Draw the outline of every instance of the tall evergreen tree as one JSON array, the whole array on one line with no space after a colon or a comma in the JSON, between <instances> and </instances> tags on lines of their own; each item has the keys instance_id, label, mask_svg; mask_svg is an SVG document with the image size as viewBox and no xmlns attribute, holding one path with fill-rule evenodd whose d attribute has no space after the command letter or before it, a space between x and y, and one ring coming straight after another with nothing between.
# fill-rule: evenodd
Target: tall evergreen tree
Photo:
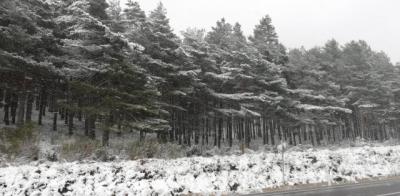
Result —
<instances>
[{"instance_id":1,"label":"tall evergreen tree","mask_svg":"<svg viewBox=\"0 0 400 196\"><path fill-rule=\"evenodd\" d=\"M126 4L126 8L124 9L124 13L126 18L131 25L139 26L145 22L146 18L145 12L142 10L138 2L132 1L133 0L128 0L128 1Z\"/></svg>"},{"instance_id":2,"label":"tall evergreen tree","mask_svg":"<svg viewBox=\"0 0 400 196\"><path fill-rule=\"evenodd\" d=\"M241 25L239 23L235 23L234 27L233 28L232 38L234 50L239 50L244 47L245 47L247 43L246 37L245 37L241 28Z\"/></svg>"},{"instance_id":3,"label":"tall evergreen tree","mask_svg":"<svg viewBox=\"0 0 400 196\"><path fill-rule=\"evenodd\" d=\"M120 4L121 3L120 0L113 0L109 1L109 6L107 10L108 18L109 16L109 21L107 22L113 32L121 33L125 32L125 27L124 23L123 18L122 8Z\"/></svg>"},{"instance_id":4,"label":"tall evergreen tree","mask_svg":"<svg viewBox=\"0 0 400 196\"><path fill-rule=\"evenodd\" d=\"M275 28L272 24L271 18L267 15L261 19L259 24L255 27L253 35L249 39L254 46L254 47L258 49L260 53L264 56L266 60L279 64L283 64L287 62L287 58L286 51L285 47L279 42L277 32L276 34Z\"/></svg>"},{"instance_id":5,"label":"tall evergreen tree","mask_svg":"<svg viewBox=\"0 0 400 196\"><path fill-rule=\"evenodd\" d=\"M25 119L31 121L32 103L32 97L35 93L40 94L42 100L45 101L45 96L39 92L44 88L48 88L50 83L57 77L56 67L53 63L60 53L59 44L53 34L54 24L52 20L54 16L54 11L49 5L42 1L37 0L27 1L21 1L2 1L0 4L0 26L1 30L0 35L0 68L3 73L0 80L5 94L4 119L5 123L9 124L11 119L14 124L17 118L18 124L23 124Z\"/></svg>"},{"instance_id":6,"label":"tall evergreen tree","mask_svg":"<svg viewBox=\"0 0 400 196\"><path fill-rule=\"evenodd\" d=\"M207 38L206 36L206 41L211 44L214 44L223 49L228 49L231 47L232 25L226 22L226 21L223 17L219 22L218 20L215 27L212 27L212 31L208 33Z\"/></svg>"},{"instance_id":7,"label":"tall evergreen tree","mask_svg":"<svg viewBox=\"0 0 400 196\"><path fill-rule=\"evenodd\" d=\"M82 0L78 3L66 4L65 11L70 17L61 16L58 19L59 24L64 27L60 32L64 37L63 41L67 50L70 59L65 62L70 63L76 67L69 77L75 78L71 83L73 96L72 100L68 100L67 109L71 112L76 112L76 109L83 109L87 117L92 118L95 116L102 122L103 131L102 142L107 146L110 132L115 125L122 122L125 127L133 127L141 130L152 131L158 131L158 128L152 126L150 122L145 127L143 121L148 121L148 117L158 117L158 109L152 101L157 92L147 80L146 71L139 66L133 63L138 61L137 57L141 53L131 46L135 43L129 43L122 35L112 32L100 19L87 14L89 11L94 10L90 1ZM79 107L72 105L81 102L85 107ZM78 61L85 63L74 64ZM102 14L103 10L97 10ZM160 126L157 122L154 126ZM70 27L79 27L78 29ZM164 131L163 128L159 131Z\"/></svg>"},{"instance_id":8,"label":"tall evergreen tree","mask_svg":"<svg viewBox=\"0 0 400 196\"><path fill-rule=\"evenodd\" d=\"M140 44L144 46L146 46L150 44L147 35L151 33L150 31L148 22L145 13L140 7L138 3L131 0L130 0L126 3L124 11L123 9L123 15L125 30L125 34L130 40Z\"/></svg>"}]
</instances>

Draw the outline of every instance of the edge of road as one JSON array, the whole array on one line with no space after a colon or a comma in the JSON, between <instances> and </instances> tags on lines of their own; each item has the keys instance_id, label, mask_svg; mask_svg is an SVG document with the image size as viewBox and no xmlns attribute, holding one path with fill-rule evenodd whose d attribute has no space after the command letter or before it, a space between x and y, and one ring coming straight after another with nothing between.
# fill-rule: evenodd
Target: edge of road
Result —
<instances>
[{"instance_id":1,"label":"edge of road","mask_svg":"<svg viewBox=\"0 0 400 196\"><path fill-rule=\"evenodd\" d=\"M282 186L277 188L271 189L272 188L264 189L263 192L246 194L242 194L240 195L249 196L270 196L295 193L300 193L314 191L334 189L340 188L353 187L360 187L370 185L375 185L384 184L389 182L400 181L400 176L396 175L392 175L394 176L388 176L376 177L364 179L360 179L355 182L337 183L330 185L329 186L327 182L321 183L308 184L289 186Z\"/></svg>"}]
</instances>

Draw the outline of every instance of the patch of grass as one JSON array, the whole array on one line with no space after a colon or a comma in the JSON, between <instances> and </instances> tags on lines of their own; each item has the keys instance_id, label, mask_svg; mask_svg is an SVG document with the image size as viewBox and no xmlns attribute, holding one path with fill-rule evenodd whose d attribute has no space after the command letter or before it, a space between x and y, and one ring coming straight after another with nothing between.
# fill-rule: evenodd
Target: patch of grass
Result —
<instances>
[{"instance_id":1,"label":"patch of grass","mask_svg":"<svg viewBox=\"0 0 400 196\"><path fill-rule=\"evenodd\" d=\"M128 146L127 153L131 160L133 160L145 158L154 158L156 154L160 149L160 145L157 140L153 139L151 140L139 141L133 142Z\"/></svg>"},{"instance_id":2,"label":"patch of grass","mask_svg":"<svg viewBox=\"0 0 400 196\"><path fill-rule=\"evenodd\" d=\"M101 142L97 140L92 140L88 138L84 137L72 137L70 138L62 141L61 146L60 158L63 158L67 160L79 160L91 157L92 156L100 149L101 149Z\"/></svg>"},{"instance_id":3,"label":"patch of grass","mask_svg":"<svg viewBox=\"0 0 400 196\"><path fill-rule=\"evenodd\" d=\"M30 158L34 160L38 158L38 149L37 145L38 131L37 127L32 123L28 123L20 127L14 128L7 127L0 129L0 153L5 154L10 158L16 157L20 157L24 156Z\"/></svg>"},{"instance_id":4,"label":"patch of grass","mask_svg":"<svg viewBox=\"0 0 400 196\"><path fill-rule=\"evenodd\" d=\"M161 158L172 159L185 156L185 151L183 147L176 144L170 143L161 143L156 139L146 139L148 140L140 141L135 141L130 143L127 148L126 152L131 160L134 160L146 158Z\"/></svg>"},{"instance_id":5,"label":"patch of grass","mask_svg":"<svg viewBox=\"0 0 400 196\"><path fill-rule=\"evenodd\" d=\"M160 158L176 159L177 158L184 157L185 155L185 147L182 146L175 143L165 143L167 144L163 144L162 150L161 152L162 154ZM187 155L187 152L186 153Z\"/></svg>"}]
</instances>

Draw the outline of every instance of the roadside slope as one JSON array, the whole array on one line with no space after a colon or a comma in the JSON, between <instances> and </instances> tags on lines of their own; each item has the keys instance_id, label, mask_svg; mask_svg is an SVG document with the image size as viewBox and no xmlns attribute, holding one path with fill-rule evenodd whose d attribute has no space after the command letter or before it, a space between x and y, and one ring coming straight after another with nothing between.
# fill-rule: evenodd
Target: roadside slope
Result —
<instances>
[{"instance_id":1,"label":"roadside slope","mask_svg":"<svg viewBox=\"0 0 400 196\"><path fill-rule=\"evenodd\" d=\"M290 151L285 154L285 182L283 182L281 166L282 166L281 154L267 153L254 153L237 156L193 157L170 160L156 159L149 159L134 161L112 162L77 162L67 163L35 162L25 165L0 168L0 195L40 195L62 195L146 195L157 194L161 195L199 193L230 193L234 192L243 193L260 192L264 189L278 187L285 184L291 185L326 182L330 181L334 183L347 181L352 182L362 179L383 176L397 175L400 171L400 146L370 147L361 147L345 148L334 150L320 150Z\"/></svg>"}]
</instances>

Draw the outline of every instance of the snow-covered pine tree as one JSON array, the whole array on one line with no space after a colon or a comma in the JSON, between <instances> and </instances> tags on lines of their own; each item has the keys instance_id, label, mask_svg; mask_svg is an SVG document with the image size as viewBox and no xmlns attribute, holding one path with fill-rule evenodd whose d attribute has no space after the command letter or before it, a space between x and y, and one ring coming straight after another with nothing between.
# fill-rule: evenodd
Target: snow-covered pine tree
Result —
<instances>
[{"instance_id":1,"label":"snow-covered pine tree","mask_svg":"<svg viewBox=\"0 0 400 196\"><path fill-rule=\"evenodd\" d=\"M158 92L153 87L148 81L147 71L135 63L141 52L136 50L136 44L128 41L125 37L112 31L108 26L101 21L107 17L102 14L106 6L98 6L99 2L93 4L91 0L82 0L64 4L63 15L56 19L61 28L59 33L62 34L65 51L68 58L64 63L68 64L69 68L65 74L73 80L69 82L71 93L66 101L68 111L75 112L82 110L86 114L86 118L90 121L88 124L92 125L95 117L102 125L103 133L102 140L104 145L108 144L110 130L114 130L115 126L129 128L145 129L149 131L162 131L165 129L155 117L159 116L159 111L152 101ZM92 11L96 9L99 13ZM93 133L89 134L94 137Z\"/></svg>"},{"instance_id":2,"label":"snow-covered pine tree","mask_svg":"<svg viewBox=\"0 0 400 196\"><path fill-rule=\"evenodd\" d=\"M393 93L398 85L394 69L386 55L372 51L370 47L364 41L358 42L353 41L347 44L341 49L339 44L336 41L332 40L326 43L324 47L307 50L303 49L295 49L290 52L290 62L286 68L289 69L290 77L299 89L309 89L313 91L314 96L302 96L303 103L313 104L313 110L318 109L322 111L312 117L321 125L319 129L322 130L321 137L328 141L333 142L338 140L342 137L350 138L361 137L371 139L381 139L386 137L385 132L380 130L392 127L394 123L391 119L395 119L393 111L396 106ZM343 131L344 136L337 135L337 130ZM324 113L320 107L314 106L325 106Z\"/></svg>"},{"instance_id":3,"label":"snow-covered pine tree","mask_svg":"<svg viewBox=\"0 0 400 196\"><path fill-rule=\"evenodd\" d=\"M128 0L128 1L125 6L126 8L123 10L125 19L127 24L129 24L129 27L134 28L136 28L142 26L146 21L146 17L145 13L141 8L138 2L132 1L133 0Z\"/></svg>"},{"instance_id":4,"label":"snow-covered pine tree","mask_svg":"<svg viewBox=\"0 0 400 196\"><path fill-rule=\"evenodd\" d=\"M269 15L267 15L261 19L259 24L255 27L253 35L249 37L249 39L254 47L257 48L260 53L264 56L266 60L279 64L283 64L287 62L286 48L279 42L277 32L276 34L275 28L272 24L272 21Z\"/></svg>"},{"instance_id":5,"label":"snow-covered pine tree","mask_svg":"<svg viewBox=\"0 0 400 196\"><path fill-rule=\"evenodd\" d=\"M246 46L247 42L247 40L243 33L242 28L241 30L241 25L239 23L235 23L234 27L233 25L232 41L233 41L232 45L233 49L237 51Z\"/></svg>"},{"instance_id":6,"label":"snow-covered pine tree","mask_svg":"<svg viewBox=\"0 0 400 196\"><path fill-rule=\"evenodd\" d=\"M212 31L208 32L207 36L206 37L206 41L211 44L214 44L218 46L223 49L229 49L231 46L232 29L232 25L226 22L225 18L222 18L219 22L218 20L215 27L212 27Z\"/></svg>"},{"instance_id":7,"label":"snow-covered pine tree","mask_svg":"<svg viewBox=\"0 0 400 196\"><path fill-rule=\"evenodd\" d=\"M150 44L148 39L146 35L151 33L149 27L148 21L144 11L141 8L138 2L135 2L131 0L130 0L126 3L124 11L123 12L123 24L125 28L125 30L124 34L129 40L140 44L143 46L149 45Z\"/></svg>"},{"instance_id":8,"label":"snow-covered pine tree","mask_svg":"<svg viewBox=\"0 0 400 196\"><path fill-rule=\"evenodd\" d=\"M125 32L125 27L123 18L123 14L120 0L110 0L109 3L109 7L107 8L107 12L109 19L106 23L110 27L112 31L117 33L121 33Z\"/></svg>"},{"instance_id":9,"label":"snow-covered pine tree","mask_svg":"<svg viewBox=\"0 0 400 196\"><path fill-rule=\"evenodd\" d=\"M191 90L191 84L183 82L188 77L183 74L180 74L180 71L184 71L190 69L190 64L185 60L187 59L180 46L180 40L173 32L170 26L169 21L166 15L166 10L161 2L154 11L151 12L146 22L142 24L140 33L145 37L140 44L142 44L144 48L144 54L148 55L146 58L142 59L141 64L145 65L146 69L152 74L151 78L161 93L159 104L163 106L165 112L163 116L164 119L169 119L177 115L176 112L181 112L188 111L185 109L187 101L183 101ZM171 126L175 123L174 120L170 120ZM165 140L166 135L159 135ZM187 124L187 121L181 122ZM170 134L172 136L172 128Z\"/></svg>"},{"instance_id":10,"label":"snow-covered pine tree","mask_svg":"<svg viewBox=\"0 0 400 196\"><path fill-rule=\"evenodd\" d=\"M58 44L52 33L54 26L52 19L54 12L51 6L41 0L23 1L18 0L12 1L0 1L0 59L1 79L0 79L2 91L5 96L4 101L4 120L5 124L18 122L21 126L25 121L32 121L32 107L35 96L39 111L44 111L48 91L43 93L42 89L54 89L51 85L59 75L55 72L55 66L52 62L59 53ZM44 112L40 112L39 119L39 125L41 122L41 118Z\"/></svg>"}]
</instances>

